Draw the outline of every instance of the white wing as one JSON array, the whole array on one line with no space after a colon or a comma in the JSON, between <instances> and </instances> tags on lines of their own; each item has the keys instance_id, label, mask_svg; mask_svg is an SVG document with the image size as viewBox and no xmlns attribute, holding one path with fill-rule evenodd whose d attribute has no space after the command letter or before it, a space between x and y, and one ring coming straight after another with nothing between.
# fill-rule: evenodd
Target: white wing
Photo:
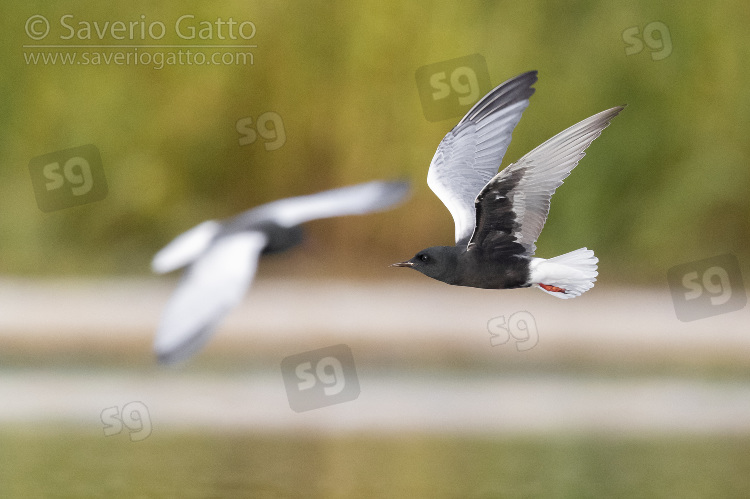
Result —
<instances>
[{"instance_id":1,"label":"white wing","mask_svg":"<svg viewBox=\"0 0 750 499\"><path fill-rule=\"evenodd\" d=\"M382 181L374 181L366 183L320 192L315 194L279 200L262 206L248 213L248 219L266 218L286 227L292 227L311 220L338 216L362 214L385 210L404 199L409 190L409 186L407 182L394 181L390 182ZM243 223L238 220L239 226Z\"/></svg>"},{"instance_id":2,"label":"white wing","mask_svg":"<svg viewBox=\"0 0 750 499\"><path fill-rule=\"evenodd\" d=\"M178 236L155 255L152 261L152 270L156 273L164 273L173 271L186 265L193 261L208 248L209 244L221 229L221 223L211 220L209 220L198 225Z\"/></svg>"},{"instance_id":3,"label":"white wing","mask_svg":"<svg viewBox=\"0 0 750 499\"><path fill-rule=\"evenodd\" d=\"M620 106L599 113L572 126L548 140L499 173L490 181L477 198L477 229L470 242L483 247L482 241L489 237L501 241L502 237L492 234L493 230L508 231L507 236L522 246L526 255L533 255L536 249L535 244L544 225L549 211L551 197L572 170L585 155L585 150L601 133L624 107ZM511 211L515 217L507 217Z\"/></svg>"},{"instance_id":4,"label":"white wing","mask_svg":"<svg viewBox=\"0 0 750 499\"><path fill-rule=\"evenodd\" d=\"M427 180L428 185L449 210L454 220L456 244L468 242L475 226L475 214L474 201L485 185L497 172L511 139L512 132L529 103L529 98L535 92L531 86L537 81L537 71L531 71L518 76L498 86L479 101L440 143L430 165Z\"/></svg>"},{"instance_id":5,"label":"white wing","mask_svg":"<svg viewBox=\"0 0 750 499\"><path fill-rule=\"evenodd\" d=\"M259 232L241 232L218 238L204 254L190 266L174 294L166 306L155 340L154 349L161 362L171 363L186 359L201 348L222 318L241 301L255 275L260 254L267 241L266 236Z\"/></svg>"}]
</instances>

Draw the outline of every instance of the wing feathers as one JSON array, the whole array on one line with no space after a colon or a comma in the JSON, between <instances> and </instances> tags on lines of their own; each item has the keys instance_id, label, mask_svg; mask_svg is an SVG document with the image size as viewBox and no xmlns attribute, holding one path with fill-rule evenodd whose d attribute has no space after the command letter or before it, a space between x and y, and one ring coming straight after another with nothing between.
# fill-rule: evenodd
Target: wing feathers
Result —
<instances>
[{"instance_id":1,"label":"wing feathers","mask_svg":"<svg viewBox=\"0 0 750 499\"><path fill-rule=\"evenodd\" d=\"M432 160L427 179L428 185L449 210L455 222L455 238L457 244L466 243L474 230L475 220L474 201L481 190L496 173L509 144L513 130L520 120L522 113L528 105L530 96L535 92L531 86L538 80L536 70L518 76L498 86L479 101L441 142Z\"/></svg>"},{"instance_id":2,"label":"wing feathers","mask_svg":"<svg viewBox=\"0 0 750 499\"><path fill-rule=\"evenodd\" d=\"M206 252L190 266L166 307L156 336L154 348L161 362L172 363L185 359L200 348L207 340L220 320L241 301L255 275L260 254L267 241L266 236L258 232L242 232L218 238Z\"/></svg>"},{"instance_id":3,"label":"wing feathers","mask_svg":"<svg viewBox=\"0 0 750 499\"><path fill-rule=\"evenodd\" d=\"M520 100L528 100L535 90L531 87L537 80L537 71L529 71L513 78L500 85L491 91L482 99L470 109L464 117L459 123L458 126L467 121L472 121L479 122L492 113L497 110Z\"/></svg>"},{"instance_id":4,"label":"wing feathers","mask_svg":"<svg viewBox=\"0 0 750 499\"><path fill-rule=\"evenodd\" d=\"M546 220L549 210L551 196L578 163L585 155L585 150L601 133L624 107L619 106L594 115L572 126L548 140L499 173L490 181L477 198L476 228L470 243L482 245L488 235L487 230L499 230L494 220L502 216L507 221L507 212L510 208L516 217L513 227L506 226L500 229L522 246L526 255L533 255L536 249L535 244ZM508 201L496 202L493 196L505 185L512 185L507 197L513 207L509 208Z\"/></svg>"},{"instance_id":5,"label":"wing feathers","mask_svg":"<svg viewBox=\"0 0 750 499\"><path fill-rule=\"evenodd\" d=\"M267 204L253 210L253 221L257 220L259 216L285 227L292 227L311 220L348 215L355 215L381 211L391 207L404 199L409 191L409 183L400 181L374 181L321 192L314 194L284 199Z\"/></svg>"},{"instance_id":6,"label":"wing feathers","mask_svg":"<svg viewBox=\"0 0 750 499\"><path fill-rule=\"evenodd\" d=\"M221 231L221 223L211 220L209 220L198 225L180 235L157 253L152 260L152 270L156 273L167 273L182 267L190 263L200 256L208 247L213 239Z\"/></svg>"}]
</instances>

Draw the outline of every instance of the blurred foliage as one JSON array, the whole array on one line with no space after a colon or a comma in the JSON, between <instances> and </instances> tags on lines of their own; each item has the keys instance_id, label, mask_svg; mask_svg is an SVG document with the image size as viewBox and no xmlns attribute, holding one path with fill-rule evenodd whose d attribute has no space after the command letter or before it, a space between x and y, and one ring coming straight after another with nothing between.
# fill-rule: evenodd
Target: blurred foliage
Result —
<instances>
[{"instance_id":1,"label":"blurred foliage","mask_svg":"<svg viewBox=\"0 0 750 499\"><path fill-rule=\"evenodd\" d=\"M143 441L131 442L125 433L108 437L59 425L53 428L14 428L0 433L0 458L4 458L4 466L0 467L0 493L5 497L297 497L325 498L376 497L484 498L488 497L617 498L646 497L747 497L750 493L748 437L715 435L693 437L647 435L642 438L588 434L553 434L536 437L523 436L457 437L403 433L396 436L284 434L220 433L208 430L191 433L167 433L161 428Z\"/></svg>"},{"instance_id":2,"label":"blurred foliage","mask_svg":"<svg viewBox=\"0 0 750 499\"><path fill-rule=\"evenodd\" d=\"M296 254L309 263L325 256L344 269L371 261L381 274L382 264L406 258L425 246L452 243L453 225L449 214L425 184L427 168L438 143L459 118L432 123L424 119L414 75L420 66L475 53L485 56L493 85L524 71L539 69L538 89L517 130L503 164L511 162L563 129L599 111L626 102L628 107L595 143L574 173L557 192L537 254L545 258L586 245L598 251L602 276L632 282L661 282L672 265L727 252L750 259L749 142L750 120L748 8L738 0L709 4L702 2L539 2L261 2L101 3L83 0L64 3L26 2L3 7L0 90L0 226L1 242L0 273L39 274L146 273L151 255L178 233L208 218L222 218L264 202L377 178L410 178L415 192L408 203L389 213L315 222L310 227L313 250ZM38 13L57 24L61 15L73 14L72 21L164 21L169 33L156 43L188 43L174 36L172 25L181 14L192 14L197 20L252 20L257 27L253 65L167 66L162 69L141 65L30 65L25 63L25 20ZM32 157L91 142L100 149L110 193L103 201L47 213L37 208L27 168ZM262 140L240 146L236 121L270 111L281 116L287 139L281 148L266 151ZM627 56L623 30L657 21L668 27L673 52L662 60L653 60L647 47L640 53Z\"/></svg>"}]
</instances>

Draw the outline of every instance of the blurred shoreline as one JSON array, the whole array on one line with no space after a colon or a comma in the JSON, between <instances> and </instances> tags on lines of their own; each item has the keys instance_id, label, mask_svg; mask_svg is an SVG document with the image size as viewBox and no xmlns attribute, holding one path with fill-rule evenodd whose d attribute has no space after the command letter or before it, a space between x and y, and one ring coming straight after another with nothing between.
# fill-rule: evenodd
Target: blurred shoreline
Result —
<instances>
[{"instance_id":1,"label":"blurred shoreline","mask_svg":"<svg viewBox=\"0 0 750 499\"><path fill-rule=\"evenodd\" d=\"M412 279L381 281L333 281L260 278L255 282L241 305L226 317L200 356L275 357L339 343L348 343L363 360L416 362L434 360L437 365L459 362L490 362L510 365L552 362L628 363L704 365L718 362L750 367L750 334L746 333L750 308L690 322L677 320L668 289L600 286L573 300L558 300L535 289L513 290L482 290L449 286L416 276ZM31 358L35 353L77 350L116 358L118 351L130 359L141 356L144 363L152 362L150 346L163 308L178 280L138 278L44 280L8 277L0 279L0 344L4 353L22 351ZM520 312L528 313L536 329L536 345L530 335L524 342L506 333L507 342L492 347L490 330L500 317L507 321Z\"/></svg>"},{"instance_id":2,"label":"blurred shoreline","mask_svg":"<svg viewBox=\"0 0 750 499\"><path fill-rule=\"evenodd\" d=\"M354 400L299 413L290 409L280 372L247 373L234 376L170 372L150 373L37 371L33 373L2 372L0 387L0 427L32 425L43 429L46 424L78 426L82 432L101 434L103 426L99 417L104 409L136 401L143 405L155 433L163 434L195 430L219 432L297 432L331 436L358 434L406 434L499 436L579 434L642 437L649 435L750 435L750 383L705 382L664 377L644 379L603 380L571 376L460 377L441 374L432 376L394 375L359 369L361 394Z\"/></svg>"},{"instance_id":3,"label":"blurred shoreline","mask_svg":"<svg viewBox=\"0 0 750 499\"><path fill-rule=\"evenodd\" d=\"M84 431L101 432L100 412L135 400L146 404L156 431L181 431L196 427L223 432L241 431L391 434L401 432L492 435L593 432L607 434L750 434L750 336L746 331L748 309L683 324L676 318L668 290L598 286L575 300L558 300L537 290L490 291L447 286L416 278L386 281L322 281L261 278L255 284L240 307L229 315L203 352L182 366L157 366L150 347L161 310L176 286L176 279L0 279L0 425L78 424ZM362 392L355 400L297 414L290 409L279 367L283 357L341 343L352 349ZM534 323L538 342L532 347L509 335L507 343L492 346L489 329L499 316L509 319L519 313Z\"/></svg>"}]
</instances>

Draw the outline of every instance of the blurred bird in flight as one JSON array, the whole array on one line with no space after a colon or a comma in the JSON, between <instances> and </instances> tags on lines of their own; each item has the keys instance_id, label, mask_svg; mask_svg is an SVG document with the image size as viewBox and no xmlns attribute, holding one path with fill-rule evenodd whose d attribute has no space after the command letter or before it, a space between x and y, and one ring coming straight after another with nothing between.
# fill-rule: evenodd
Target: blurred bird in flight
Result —
<instances>
[{"instance_id":1,"label":"blurred bird in flight","mask_svg":"<svg viewBox=\"0 0 750 499\"><path fill-rule=\"evenodd\" d=\"M222 222L210 220L202 223L180 235L156 254L152 262L153 271L160 274L188 266L179 286L165 307L155 339L154 350L161 363L174 363L189 358L204 345L219 323L241 301L254 277L260 258L263 254L285 251L302 242L302 224L315 219L370 213L389 209L404 199L410 189L406 182L373 181L368 183L335 189L309 195L278 200L255 208Z\"/></svg>"}]
</instances>

